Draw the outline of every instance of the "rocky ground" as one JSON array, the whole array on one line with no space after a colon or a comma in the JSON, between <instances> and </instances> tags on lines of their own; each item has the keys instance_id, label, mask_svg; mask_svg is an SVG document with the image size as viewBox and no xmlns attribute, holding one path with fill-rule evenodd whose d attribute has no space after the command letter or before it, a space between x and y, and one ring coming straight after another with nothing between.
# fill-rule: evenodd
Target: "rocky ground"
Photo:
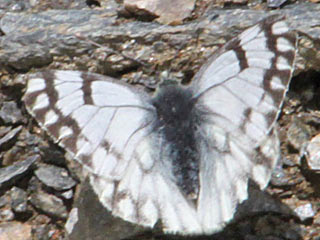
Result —
<instances>
[{"instance_id":1,"label":"rocky ground","mask_svg":"<svg viewBox=\"0 0 320 240\"><path fill-rule=\"evenodd\" d=\"M79 184L85 180L81 172L81 167L64 156L65 152L51 141L26 111L22 101L25 84L24 74L45 69L68 69L88 71L112 76L152 92L159 81L161 73L168 71L175 78L187 83L211 54L226 41L246 27L273 13L285 14L291 27L299 33L299 48L294 74L279 121L282 152L282 162L276 170L267 190L263 193L252 186L249 200L240 206L233 222L228 225L222 233L197 239L240 239L251 240L266 239L270 240L291 239L320 239L320 134L320 50L319 45L320 5L315 2L272 0L266 2L242 0L192 1L183 0L179 8L169 7L174 1L156 8L154 3L142 7L144 1L124 1L120 3L112 1L12 1L0 0L0 30L1 37L0 50L0 239L28 240L33 239L68 239L65 227L67 218L70 230L75 218L71 211L74 205L79 208L79 221L72 230L70 239L181 239L176 236L164 236L156 230L146 231L113 218L103 209L87 184ZM88 39L93 40L104 46L97 46Z\"/></svg>"}]
</instances>

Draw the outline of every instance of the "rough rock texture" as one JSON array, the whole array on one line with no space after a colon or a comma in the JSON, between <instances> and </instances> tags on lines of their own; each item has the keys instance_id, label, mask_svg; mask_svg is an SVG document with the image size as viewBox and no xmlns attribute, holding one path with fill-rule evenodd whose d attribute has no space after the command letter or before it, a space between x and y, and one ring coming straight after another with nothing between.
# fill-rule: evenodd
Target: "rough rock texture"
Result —
<instances>
[{"instance_id":1,"label":"rough rock texture","mask_svg":"<svg viewBox=\"0 0 320 240\"><path fill-rule=\"evenodd\" d=\"M48 194L43 192L38 192L38 193L31 195L30 201L34 207L35 207L41 211L45 212L47 214L56 218L66 218L67 216L67 212L66 208L61 199L53 195Z\"/></svg>"},{"instance_id":2,"label":"rough rock texture","mask_svg":"<svg viewBox=\"0 0 320 240\"><path fill-rule=\"evenodd\" d=\"M1 187L6 184L12 183L14 181L18 181L16 180L24 175L30 168L37 158L37 156L33 156L35 157L31 157L21 162L19 162L11 166L5 167L0 169L0 187Z\"/></svg>"},{"instance_id":3,"label":"rough rock texture","mask_svg":"<svg viewBox=\"0 0 320 240\"><path fill-rule=\"evenodd\" d=\"M143 0L134 0L136 1L128 0L124 0L124 7L131 13L135 15L139 15L142 17L151 18L155 18L156 21L163 24L169 24L174 25L181 24L184 19L191 16L191 13L194 8L195 4L195 0L147 0L149 1Z\"/></svg>"},{"instance_id":4,"label":"rough rock texture","mask_svg":"<svg viewBox=\"0 0 320 240\"><path fill-rule=\"evenodd\" d=\"M111 10L69 10L65 11L55 10L32 14L16 13L8 13L3 16L0 23L0 28L4 34L0 46L3 50L0 54L0 64L18 70L27 70L33 67L41 67L47 65L60 56L67 56L75 58L94 48L88 41L80 41L75 35L80 35L94 40L100 43L114 45L118 51L131 56L137 56L138 60L153 64L149 60L158 56L153 53L153 44L159 41L164 43L166 49L173 48L173 54L177 53L175 49L180 49L188 45L196 49L193 41L197 39L201 41L202 47L208 46L212 47L225 41L224 39L229 38L236 32L257 22L261 19L269 15L278 13L285 14L292 28L305 34L299 41L305 45L304 50L299 52L302 57L298 59L296 72L300 72L306 68L319 69L320 56L316 46L308 36L315 39L319 38L320 30L316 26L320 21L320 17L317 13L320 9L320 5L310 4L300 4L291 6L280 11L267 12L250 10L218 10L210 11L206 17L179 26L169 26L137 21L125 22L119 25L117 18ZM92 62L76 60L71 64L88 64L81 67L108 74L116 74L109 66L113 59L107 59L115 54L105 53L103 63L99 70L97 66L91 66ZM213 51L209 49L202 49L201 53L206 57ZM127 63L128 67L120 70L122 72L128 71L133 67ZM124 59L121 64L123 65L130 59ZM172 54L170 50L165 54ZM135 44L138 40L140 44Z\"/></svg>"},{"instance_id":5,"label":"rough rock texture","mask_svg":"<svg viewBox=\"0 0 320 240\"><path fill-rule=\"evenodd\" d=\"M320 170L320 135L318 134L312 138L308 144L306 151L307 162L310 169L318 171Z\"/></svg>"},{"instance_id":6,"label":"rough rock texture","mask_svg":"<svg viewBox=\"0 0 320 240\"><path fill-rule=\"evenodd\" d=\"M25 84L25 76L17 74L37 71L41 69L70 69L88 71L110 75L133 84L138 88L154 89L161 72L169 71L173 77L188 83L199 68L216 49L241 30L257 22L264 17L277 13L286 15L290 26L299 33L299 49L295 72L279 122L283 156L282 164L275 170L274 176L266 192L262 193L253 189L250 193L250 200L243 204L234 220L222 232L204 239L316 239L320 237L319 172L307 165L310 154L314 161L320 148L316 143L306 155L305 150L311 139L319 133L320 125L320 85L319 81L320 59L319 43L320 35L320 5L304 2L294 4L288 3L285 8L272 11L256 10L268 8L259 1L250 1L246 9L232 5L232 9L213 9L210 0L197 1L190 18L184 20L183 24L174 26L162 25L153 21L141 21L133 17L125 18L120 15L117 7L122 5L111 0L97 1L86 1L90 8L86 6L85 1L12 1L0 0L0 49L0 164L0 239L11 239L7 236L13 236L17 239L63 239L67 236L64 226L71 209L77 209L77 214L72 214L67 224L71 239L83 240L118 239L122 237L129 239L179 239L175 236L164 236L155 229L142 229L112 217L100 204L90 188L86 184L74 194L74 179L86 179L81 175L80 166L73 163L66 165L63 150L54 145L26 112L21 101ZM237 2L237 1L218 1L220 6ZM64 175L62 168L69 167L68 175ZM92 43L89 39L96 41L105 47ZM248 1L238 1L244 4ZM282 4L281 0L275 4ZM49 170L49 174L42 174Z\"/></svg>"},{"instance_id":7,"label":"rough rock texture","mask_svg":"<svg viewBox=\"0 0 320 240\"><path fill-rule=\"evenodd\" d=\"M11 222L9 223L1 223L0 226L0 239L3 240L13 240L11 239L20 240L32 240L31 226L26 224L22 224L18 222Z\"/></svg>"},{"instance_id":8,"label":"rough rock texture","mask_svg":"<svg viewBox=\"0 0 320 240\"><path fill-rule=\"evenodd\" d=\"M44 165L40 167L35 171L35 174L41 182L43 182L46 186L51 187L59 191L63 190L67 190L75 186L77 184L76 183L72 178L68 176L68 172L65 169L58 167L50 165Z\"/></svg>"}]
</instances>

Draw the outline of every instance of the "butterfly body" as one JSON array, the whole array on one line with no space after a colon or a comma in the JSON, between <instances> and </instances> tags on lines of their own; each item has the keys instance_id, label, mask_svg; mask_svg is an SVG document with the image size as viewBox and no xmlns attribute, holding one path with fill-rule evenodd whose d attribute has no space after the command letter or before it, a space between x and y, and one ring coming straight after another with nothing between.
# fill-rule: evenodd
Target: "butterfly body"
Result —
<instances>
[{"instance_id":1,"label":"butterfly body","mask_svg":"<svg viewBox=\"0 0 320 240\"><path fill-rule=\"evenodd\" d=\"M191 90L187 88L182 87L177 84L169 84L160 87L152 101L153 106L155 106L157 115L154 119L157 119L154 123L154 131L157 135L156 139L160 140L158 147L163 148L166 155L163 159L159 159L159 161L170 161L169 165L172 167L168 170L173 172L173 176L174 180L186 196L191 199L197 199L199 188L199 161L200 157L199 148L199 139L201 135L199 131L199 126L201 126L205 118L205 112L200 110L196 103ZM161 139L166 139L162 144Z\"/></svg>"},{"instance_id":2,"label":"butterfly body","mask_svg":"<svg viewBox=\"0 0 320 240\"><path fill-rule=\"evenodd\" d=\"M127 221L148 227L152 227L161 220L164 232L176 233L184 235L209 234L219 231L232 219L238 204L248 198L248 179L254 180L261 189L266 187L270 179L272 171L280 156L280 148L275 126L292 75L296 48L296 36L288 27L283 18L275 15L267 18L246 30L231 40L209 58L196 75L190 85L185 87L175 84L162 84L153 97L115 79L97 74L74 71L49 71L30 75L24 99L27 109L49 135L89 172L90 183L103 206L115 215Z\"/></svg>"}]
</instances>

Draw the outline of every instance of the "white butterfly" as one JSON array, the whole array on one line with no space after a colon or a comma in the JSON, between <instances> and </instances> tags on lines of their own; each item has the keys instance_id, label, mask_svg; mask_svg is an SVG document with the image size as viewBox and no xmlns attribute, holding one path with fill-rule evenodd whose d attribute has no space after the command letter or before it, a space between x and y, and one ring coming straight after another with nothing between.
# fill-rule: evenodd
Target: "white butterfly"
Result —
<instances>
[{"instance_id":1,"label":"white butterfly","mask_svg":"<svg viewBox=\"0 0 320 240\"><path fill-rule=\"evenodd\" d=\"M186 235L201 234L209 234L221 230L227 222L231 220L238 204L247 199L248 195L247 191L248 179L253 179L262 189L266 187L272 171L279 157L279 144L274 127L292 74L296 45L296 35L291 32L282 17L271 16L238 35L213 55L195 76L190 86L185 87L175 84L162 84L152 97L145 93L111 78L95 74L75 71L48 71L32 75L29 79L24 100L29 111L58 144L64 148L90 171L90 182L103 205L115 215L128 221L152 228L160 219L164 231Z\"/></svg>"}]
</instances>

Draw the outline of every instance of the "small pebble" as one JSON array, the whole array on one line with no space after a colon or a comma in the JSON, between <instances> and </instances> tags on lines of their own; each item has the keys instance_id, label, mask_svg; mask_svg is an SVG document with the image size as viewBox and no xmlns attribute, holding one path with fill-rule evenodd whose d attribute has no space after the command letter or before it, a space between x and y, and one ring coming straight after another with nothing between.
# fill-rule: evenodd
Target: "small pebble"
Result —
<instances>
[{"instance_id":1,"label":"small pebble","mask_svg":"<svg viewBox=\"0 0 320 240\"><path fill-rule=\"evenodd\" d=\"M320 170L320 134L319 134L312 138L308 145L306 149L306 156L308 165L310 169L315 170Z\"/></svg>"},{"instance_id":2,"label":"small pebble","mask_svg":"<svg viewBox=\"0 0 320 240\"><path fill-rule=\"evenodd\" d=\"M12 201L11 204L12 209L16 212L20 212L19 213L27 211L27 193L23 190L17 187L13 187L10 192Z\"/></svg>"},{"instance_id":3,"label":"small pebble","mask_svg":"<svg viewBox=\"0 0 320 240\"><path fill-rule=\"evenodd\" d=\"M66 190L70 189L76 185L76 181L71 178L68 173L64 168L58 167L51 165L44 165L35 171L35 174L40 181L49 187L51 187L59 191Z\"/></svg>"},{"instance_id":4,"label":"small pebble","mask_svg":"<svg viewBox=\"0 0 320 240\"><path fill-rule=\"evenodd\" d=\"M0 212L0 221L12 221L14 218L14 214L11 209L1 209Z\"/></svg>"},{"instance_id":5,"label":"small pebble","mask_svg":"<svg viewBox=\"0 0 320 240\"><path fill-rule=\"evenodd\" d=\"M15 124L21 122L22 122L23 118L21 111L17 106L16 102L12 101L8 102L6 102L2 103L2 106L0 110L0 118L7 124Z\"/></svg>"},{"instance_id":6,"label":"small pebble","mask_svg":"<svg viewBox=\"0 0 320 240\"><path fill-rule=\"evenodd\" d=\"M61 199L53 195L48 194L43 192L33 194L30 198L30 202L34 205L33 206L51 216L66 219L68 215L66 207Z\"/></svg>"},{"instance_id":7,"label":"small pebble","mask_svg":"<svg viewBox=\"0 0 320 240\"><path fill-rule=\"evenodd\" d=\"M315 213L312 207L311 203L307 203L307 204L302 205L298 207L294 210L295 212L301 220L302 221L307 220L305 219L311 218L315 216Z\"/></svg>"},{"instance_id":8,"label":"small pebble","mask_svg":"<svg viewBox=\"0 0 320 240\"><path fill-rule=\"evenodd\" d=\"M69 190L64 192L60 195L64 198L67 199L71 199L73 196L73 190Z\"/></svg>"},{"instance_id":9,"label":"small pebble","mask_svg":"<svg viewBox=\"0 0 320 240\"><path fill-rule=\"evenodd\" d=\"M15 180L19 177L20 177L28 171L32 165L32 164L36 162L39 157L38 155L33 155L35 156L32 156L23 161L15 163L16 164L7 167L1 168L0 169L0 188L5 184L9 182L9 181L13 182L13 180Z\"/></svg>"}]
</instances>

